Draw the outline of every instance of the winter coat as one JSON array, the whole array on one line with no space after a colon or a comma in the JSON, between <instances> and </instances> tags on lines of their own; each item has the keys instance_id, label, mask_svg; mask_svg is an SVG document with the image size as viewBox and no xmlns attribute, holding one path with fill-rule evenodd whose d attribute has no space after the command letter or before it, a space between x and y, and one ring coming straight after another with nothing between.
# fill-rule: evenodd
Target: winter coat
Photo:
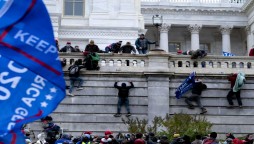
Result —
<instances>
[{"instance_id":1,"label":"winter coat","mask_svg":"<svg viewBox=\"0 0 254 144\"><path fill-rule=\"evenodd\" d=\"M119 90L118 95L120 97L125 98L129 96L129 89L134 88L134 86L132 82L130 82L131 86L121 87L123 86L119 86L118 87L117 82L115 82L114 87L118 89Z\"/></svg>"},{"instance_id":2,"label":"winter coat","mask_svg":"<svg viewBox=\"0 0 254 144\"><path fill-rule=\"evenodd\" d=\"M97 45L94 45L88 44L85 49L85 52L90 52L94 53L95 52L99 52L100 49L99 48Z\"/></svg>"},{"instance_id":3,"label":"winter coat","mask_svg":"<svg viewBox=\"0 0 254 144\"><path fill-rule=\"evenodd\" d=\"M201 95L202 91L206 89L208 87L206 85L199 81L196 81L193 86L192 93L195 94Z\"/></svg>"},{"instance_id":4,"label":"winter coat","mask_svg":"<svg viewBox=\"0 0 254 144\"><path fill-rule=\"evenodd\" d=\"M243 86L245 82L245 74L241 72L239 73L238 73L235 83L234 87L233 88L233 92L238 92Z\"/></svg>"},{"instance_id":5,"label":"winter coat","mask_svg":"<svg viewBox=\"0 0 254 144\"><path fill-rule=\"evenodd\" d=\"M133 51L135 54L136 52L135 48L131 45L125 45L121 47L120 50L122 53L129 53L129 54Z\"/></svg>"},{"instance_id":6,"label":"winter coat","mask_svg":"<svg viewBox=\"0 0 254 144\"><path fill-rule=\"evenodd\" d=\"M69 73L69 77L76 77L76 78L80 76L80 71L83 67L84 68L86 67L82 65L75 65L75 64L71 66L67 69L70 71L73 67L78 67L78 71L74 74Z\"/></svg>"},{"instance_id":7,"label":"winter coat","mask_svg":"<svg viewBox=\"0 0 254 144\"><path fill-rule=\"evenodd\" d=\"M135 42L136 49L141 50L140 48L141 46L143 50L144 49L147 50L148 48L148 44L155 44L155 42L150 42L148 39L144 38L145 39L138 38ZM142 47L141 40L144 40L144 46Z\"/></svg>"},{"instance_id":8,"label":"winter coat","mask_svg":"<svg viewBox=\"0 0 254 144\"><path fill-rule=\"evenodd\" d=\"M230 80L231 86L232 89L234 87L237 76L236 72L235 74L233 74L227 77L228 79L229 82Z\"/></svg>"},{"instance_id":9,"label":"winter coat","mask_svg":"<svg viewBox=\"0 0 254 144\"><path fill-rule=\"evenodd\" d=\"M67 52L68 47L67 46L63 46L65 47L61 48L59 52ZM75 50L71 45L70 48L71 52L75 52Z\"/></svg>"},{"instance_id":10,"label":"winter coat","mask_svg":"<svg viewBox=\"0 0 254 144\"><path fill-rule=\"evenodd\" d=\"M112 43L111 46L111 52L116 53L120 52L121 44L117 43Z\"/></svg>"}]
</instances>

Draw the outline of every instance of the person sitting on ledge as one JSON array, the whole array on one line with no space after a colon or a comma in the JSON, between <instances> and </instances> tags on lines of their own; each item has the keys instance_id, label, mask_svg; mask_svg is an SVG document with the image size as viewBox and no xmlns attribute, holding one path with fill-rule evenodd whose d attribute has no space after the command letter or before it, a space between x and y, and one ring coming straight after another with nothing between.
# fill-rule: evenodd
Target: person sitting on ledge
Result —
<instances>
[{"instance_id":1,"label":"person sitting on ledge","mask_svg":"<svg viewBox=\"0 0 254 144\"><path fill-rule=\"evenodd\" d=\"M90 43L86 46L85 51L84 53L90 53L99 52L100 49L99 48L94 42L94 40L90 40ZM85 55L86 54L84 54L84 55Z\"/></svg>"},{"instance_id":2,"label":"person sitting on ledge","mask_svg":"<svg viewBox=\"0 0 254 144\"><path fill-rule=\"evenodd\" d=\"M67 42L66 45L67 46L63 46L65 47L61 48L59 52L65 52L70 53L71 52L75 52L75 49L71 46L71 42Z\"/></svg>"}]
</instances>

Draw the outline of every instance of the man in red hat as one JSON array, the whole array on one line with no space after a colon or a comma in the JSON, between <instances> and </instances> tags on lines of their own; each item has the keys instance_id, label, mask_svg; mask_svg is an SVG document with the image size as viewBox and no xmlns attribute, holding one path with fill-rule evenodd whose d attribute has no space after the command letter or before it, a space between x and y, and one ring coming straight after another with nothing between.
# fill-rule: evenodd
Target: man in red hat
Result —
<instances>
[{"instance_id":1,"label":"man in red hat","mask_svg":"<svg viewBox=\"0 0 254 144\"><path fill-rule=\"evenodd\" d=\"M71 46L71 42L67 42L66 45L67 46L63 46L65 47L61 48L59 52L65 52L70 53L71 52L75 52L75 49Z\"/></svg>"}]
</instances>

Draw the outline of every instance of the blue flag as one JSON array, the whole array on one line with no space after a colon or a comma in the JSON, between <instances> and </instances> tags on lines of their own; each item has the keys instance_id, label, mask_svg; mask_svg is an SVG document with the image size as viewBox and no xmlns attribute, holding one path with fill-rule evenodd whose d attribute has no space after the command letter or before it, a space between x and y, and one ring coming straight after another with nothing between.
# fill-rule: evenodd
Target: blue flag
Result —
<instances>
[{"instance_id":1,"label":"blue flag","mask_svg":"<svg viewBox=\"0 0 254 144\"><path fill-rule=\"evenodd\" d=\"M190 74L188 78L186 78L184 82L177 88L175 92L177 100L178 99L180 99L184 93L185 93L191 89L193 88L193 84L195 83L195 77L196 73L194 72Z\"/></svg>"},{"instance_id":2,"label":"blue flag","mask_svg":"<svg viewBox=\"0 0 254 144\"><path fill-rule=\"evenodd\" d=\"M1 107L0 112L0 144L25 144L24 138L21 129L22 125L31 122L48 115L53 111L65 96L65 82L63 76L62 68L59 60L54 38L53 31L49 15L45 6L41 0L0 0L0 83L0 103Z\"/></svg>"},{"instance_id":3,"label":"blue flag","mask_svg":"<svg viewBox=\"0 0 254 144\"><path fill-rule=\"evenodd\" d=\"M236 56L234 54L226 52L223 51L223 56Z\"/></svg>"}]
</instances>

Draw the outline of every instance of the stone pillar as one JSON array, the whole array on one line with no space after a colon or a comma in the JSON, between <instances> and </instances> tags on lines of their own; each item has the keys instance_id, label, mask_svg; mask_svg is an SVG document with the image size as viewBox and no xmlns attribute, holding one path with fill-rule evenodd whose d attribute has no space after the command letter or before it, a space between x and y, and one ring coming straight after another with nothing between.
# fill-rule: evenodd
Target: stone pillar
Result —
<instances>
[{"instance_id":1,"label":"stone pillar","mask_svg":"<svg viewBox=\"0 0 254 144\"><path fill-rule=\"evenodd\" d=\"M167 54L163 51L150 51L148 55L148 67L144 72L144 73L147 77L148 85L148 125L152 124L152 122L155 116L158 116L165 117L166 113L169 113L169 77L166 75L162 75L162 73L168 73L169 71L169 65L168 54Z\"/></svg>"},{"instance_id":2,"label":"stone pillar","mask_svg":"<svg viewBox=\"0 0 254 144\"><path fill-rule=\"evenodd\" d=\"M233 27L234 26L225 25L223 26L221 26L220 29L222 36L222 51L231 53L231 48L230 35L231 31Z\"/></svg>"},{"instance_id":3,"label":"stone pillar","mask_svg":"<svg viewBox=\"0 0 254 144\"><path fill-rule=\"evenodd\" d=\"M148 125L151 125L153 120L155 116L159 116L163 118L164 118L167 113L169 113L169 79L167 76L163 77L149 76L148 79Z\"/></svg>"},{"instance_id":4,"label":"stone pillar","mask_svg":"<svg viewBox=\"0 0 254 144\"><path fill-rule=\"evenodd\" d=\"M199 49L199 31L201 30L202 26L203 25L194 24L196 25L189 25L189 27L188 28L191 33L191 50L195 50Z\"/></svg>"},{"instance_id":5,"label":"stone pillar","mask_svg":"<svg viewBox=\"0 0 254 144\"><path fill-rule=\"evenodd\" d=\"M246 32L247 36L247 50L246 54L248 57L249 52L251 49L253 45L252 37L251 32L251 28L249 25L245 27Z\"/></svg>"},{"instance_id":6,"label":"stone pillar","mask_svg":"<svg viewBox=\"0 0 254 144\"><path fill-rule=\"evenodd\" d=\"M160 35L160 49L162 49L166 52L168 53L168 32L170 28L170 25L169 25L165 23L164 23L159 27Z\"/></svg>"}]
</instances>

